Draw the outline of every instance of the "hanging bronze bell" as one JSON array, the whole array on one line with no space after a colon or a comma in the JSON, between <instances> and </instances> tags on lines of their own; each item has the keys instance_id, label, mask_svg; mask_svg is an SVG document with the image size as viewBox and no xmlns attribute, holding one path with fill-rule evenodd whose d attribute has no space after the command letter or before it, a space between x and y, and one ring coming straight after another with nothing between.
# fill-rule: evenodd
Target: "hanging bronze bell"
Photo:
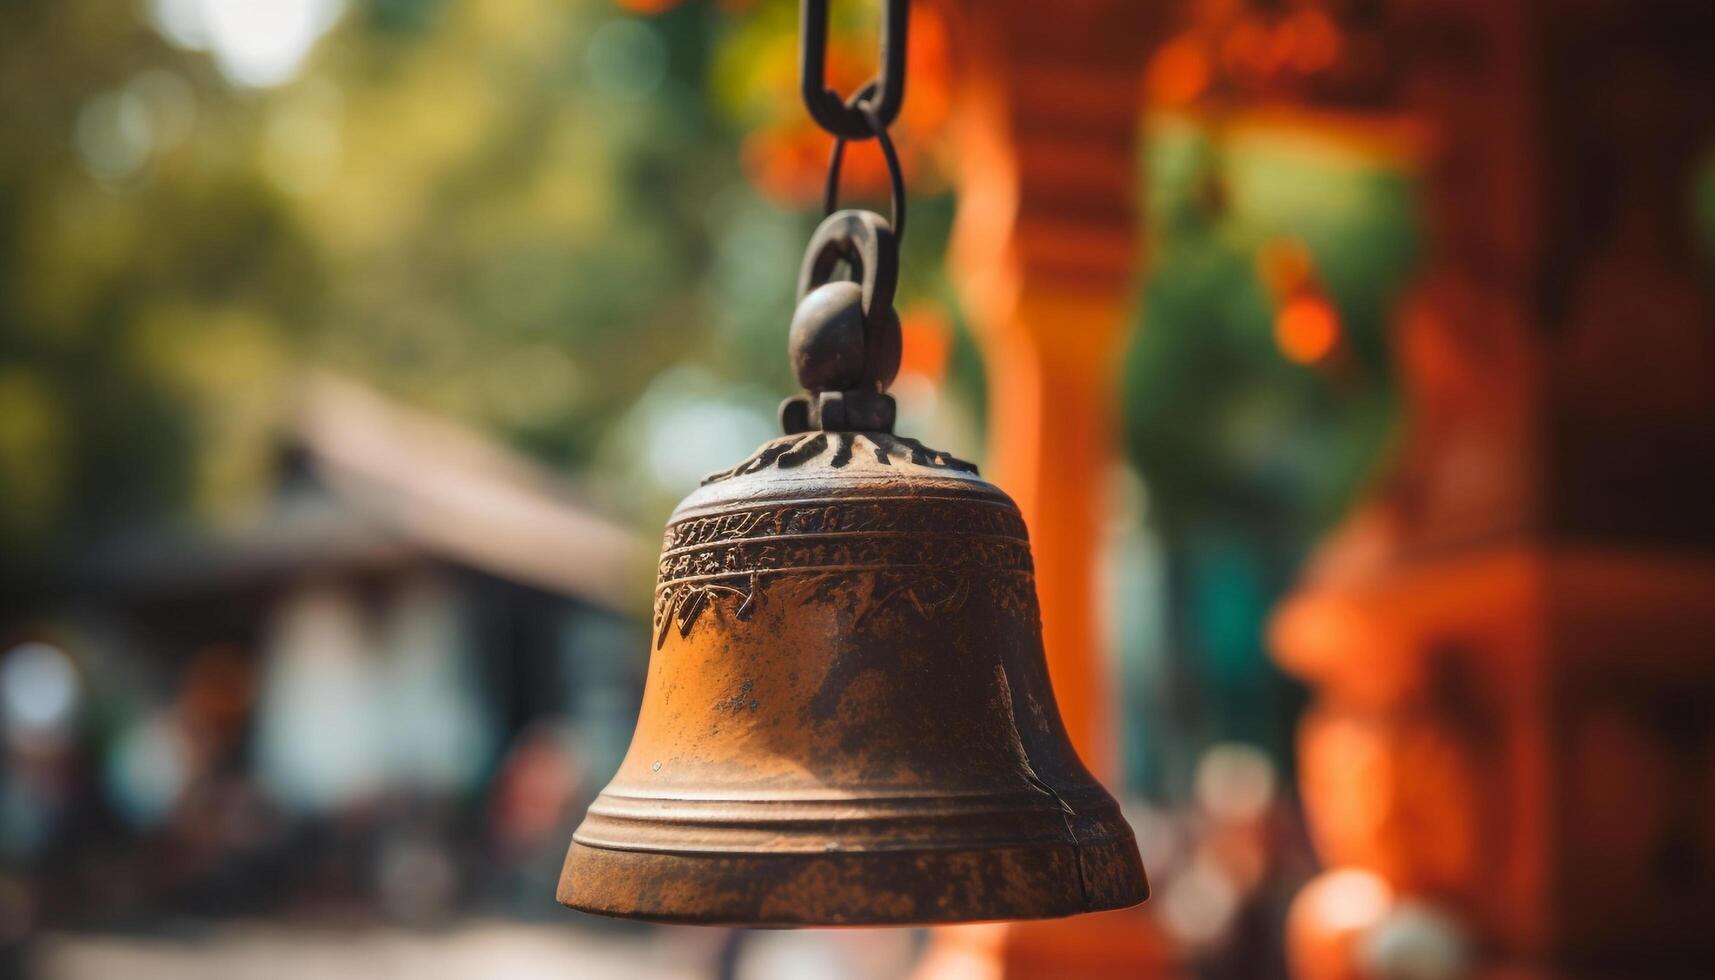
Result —
<instances>
[{"instance_id":1,"label":"hanging bronze bell","mask_svg":"<svg viewBox=\"0 0 1715 980\"><path fill-rule=\"evenodd\" d=\"M573 836L557 893L561 903L588 912L661 921L765 926L880 925L1052 917L1136 905L1149 891L1133 835L1113 799L1081 764L1062 726L1044 660L1030 549L1018 507L969 464L892 433L893 402L882 393L899 365L899 327L891 308L891 242L886 220L861 212L839 212L825 222L807 257L791 339L794 367L809 393L783 405L784 435L732 469L712 475L675 510L666 529L654 607L653 645L642 709L628 755ZM863 281L826 283L833 256L861 267Z\"/></svg>"}]
</instances>

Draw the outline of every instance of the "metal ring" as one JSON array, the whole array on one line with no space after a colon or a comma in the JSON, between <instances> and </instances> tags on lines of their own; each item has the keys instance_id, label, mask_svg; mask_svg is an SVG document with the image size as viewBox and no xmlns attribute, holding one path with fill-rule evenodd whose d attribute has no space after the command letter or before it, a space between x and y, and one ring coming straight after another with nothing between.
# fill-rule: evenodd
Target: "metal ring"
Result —
<instances>
[{"instance_id":1,"label":"metal ring","mask_svg":"<svg viewBox=\"0 0 1715 980\"><path fill-rule=\"evenodd\" d=\"M901 241L905 230L906 204L904 181L901 165L894 146L878 113L864 97L870 91L871 85L852 96L853 107L872 128L872 133L878 141L888 168L891 192L889 221L895 241ZM839 208L839 180L846 141L845 137L836 137L830 157L824 193L824 216L834 214Z\"/></svg>"},{"instance_id":2,"label":"metal ring","mask_svg":"<svg viewBox=\"0 0 1715 980\"><path fill-rule=\"evenodd\" d=\"M828 28L828 0L802 0L800 61L802 97L808 112L823 129L839 138L864 140L885 127L870 127L850 103L827 87L825 75ZM896 119L904 97L909 0L884 0L880 25L877 74L864 88L874 87L874 103L881 122L889 125Z\"/></svg>"},{"instance_id":3,"label":"metal ring","mask_svg":"<svg viewBox=\"0 0 1715 980\"><path fill-rule=\"evenodd\" d=\"M844 259L854 268L862 291L862 307L866 322L892 307L898 280L898 259L897 238L888 222L872 212L846 209L824 218L807 246L798 281L798 298L801 302L811 291L829 281L839 260Z\"/></svg>"}]
</instances>

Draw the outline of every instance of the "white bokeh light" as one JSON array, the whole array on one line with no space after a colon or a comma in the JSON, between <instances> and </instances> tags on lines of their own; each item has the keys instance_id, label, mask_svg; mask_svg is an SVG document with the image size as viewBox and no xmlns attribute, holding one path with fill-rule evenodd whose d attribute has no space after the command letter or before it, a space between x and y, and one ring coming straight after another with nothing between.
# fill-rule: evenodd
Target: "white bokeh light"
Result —
<instances>
[{"instance_id":1,"label":"white bokeh light","mask_svg":"<svg viewBox=\"0 0 1715 980\"><path fill-rule=\"evenodd\" d=\"M627 444L641 451L636 462L657 491L675 496L698 484L707 473L733 465L779 434L774 417L765 409L766 397L744 388L733 388L696 365L678 365L660 373L632 408L621 430L634 434Z\"/></svg>"},{"instance_id":2,"label":"white bokeh light","mask_svg":"<svg viewBox=\"0 0 1715 980\"><path fill-rule=\"evenodd\" d=\"M313 46L338 20L345 10L345 0L150 0L150 20L168 41L188 49L210 51L221 71L234 83L250 87L271 87L296 77Z\"/></svg>"},{"instance_id":3,"label":"white bokeh light","mask_svg":"<svg viewBox=\"0 0 1715 980\"><path fill-rule=\"evenodd\" d=\"M1274 800L1278 781L1276 768L1266 753L1252 746L1236 743L1223 743L1213 746L1199 759L1194 778L1195 799L1206 813L1223 821L1242 824L1264 820Z\"/></svg>"},{"instance_id":4,"label":"white bokeh light","mask_svg":"<svg viewBox=\"0 0 1715 980\"><path fill-rule=\"evenodd\" d=\"M191 748L183 731L171 715L163 711L147 717L122 731L105 762L107 788L120 813L138 827L156 826L169 816L181 798L191 778Z\"/></svg>"},{"instance_id":5,"label":"white bokeh light","mask_svg":"<svg viewBox=\"0 0 1715 980\"><path fill-rule=\"evenodd\" d=\"M1382 980L1457 980L1471 975L1472 958L1470 937L1464 924L1451 912L1426 903L1413 901L1401 903L1367 931L1358 942L1355 955L1366 975Z\"/></svg>"},{"instance_id":6,"label":"white bokeh light","mask_svg":"<svg viewBox=\"0 0 1715 980\"><path fill-rule=\"evenodd\" d=\"M78 678L70 659L58 648L39 642L27 642L8 651L0 661L0 711L10 729L28 734L52 734L68 726L73 719L78 701Z\"/></svg>"},{"instance_id":7,"label":"white bokeh light","mask_svg":"<svg viewBox=\"0 0 1715 980\"><path fill-rule=\"evenodd\" d=\"M96 178L109 183L123 182L139 172L148 161L156 145L149 106L136 93L120 90L95 95L83 105L77 116L74 127L74 142L85 167Z\"/></svg>"},{"instance_id":8,"label":"white bokeh light","mask_svg":"<svg viewBox=\"0 0 1715 980\"><path fill-rule=\"evenodd\" d=\"M373 650L368 613L358 596L334 582L308 582L273 611L264 631L264 670L258 695L254 739L257 770L263 787L291 810L307 813L333 813L373 796L387 780L386 720L377 708L387 700Z\"/></svg>"}]
</instances>

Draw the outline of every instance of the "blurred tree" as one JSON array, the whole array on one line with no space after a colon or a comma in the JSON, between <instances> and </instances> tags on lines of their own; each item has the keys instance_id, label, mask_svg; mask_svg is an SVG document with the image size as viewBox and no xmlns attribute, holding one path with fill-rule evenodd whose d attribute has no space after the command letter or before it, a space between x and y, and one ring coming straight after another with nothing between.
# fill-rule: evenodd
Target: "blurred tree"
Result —
<instances>
[{"instance_id":1,"label":"blurred tree","mask_svg":"<svg viewBox=\"0 0 1715 980\"><path fill-rule=\"evenodd\" d=\"M749 5L742 18L717 5L506 0L464 5L431 0L155 0L120 6L98 0L24 0L0 6L0 108L9 136L0 146L0 591L17 614L58 559L137 522L175 516L219 519L252 498L272 465L269 436L305 363L329 366L431 407L473 420L558 465L598 469L591 487L616 507L652 521L671 500L640 479L639 426L618 424L667 367L697 364L693 396L725 400L744 420L765 419L788 380L781 344L800 251L815 217L808 201L771 202L741 162L740 130L762 114L781 120L796 110L796 86L730 79L745 50L791 50L797 25L787 0ZM938 251L950 208L927 198L914 214L910 295L938 292ZM862 14L845 14L839 30L863 30Z\"/></svg>"},{"instance_id":2,"label":"blurred tree","mask_svg":"<svg viewBox=\"0 0 1715 980\"><path fill-rule=\"evenodd\" d=\"M1167 669L1131 720L1149 731L1131 734L1131 744L1146 747L1138 772L1158 791L1183 793L1198 748L1225 738L1269 746L1285 759L1298 699L1268 662L1261 639L1265 617L1315 537L1361 487L1391 431L1395 398L1384 330L1394 290L1409 272L1416 242L1408 174L1311 136L1267 139L1218 131L1169 114L1152 124L1145 182L1153 248L1139 335L1127 365L1127 442L1147 488L1147 519L1160 537L1169 610ZM1301 314L1319 334L1305 338Z\"/></svg>"}]
</instances>

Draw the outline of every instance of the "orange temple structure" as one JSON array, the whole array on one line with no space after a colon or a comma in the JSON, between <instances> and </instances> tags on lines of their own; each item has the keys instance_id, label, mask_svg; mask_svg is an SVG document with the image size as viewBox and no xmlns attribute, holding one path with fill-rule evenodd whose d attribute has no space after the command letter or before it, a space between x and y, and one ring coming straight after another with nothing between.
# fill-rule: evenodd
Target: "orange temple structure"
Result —
<instances>
[{"instance_id":1,"label":"orange temple structure","mask_svg":"<svg viewBox=\"0 0 1715 980\"><path fill-rule=\"evenodd\" d=\"M1128 336L1141 236L1136 197L1142 68L1170 13L1167 5L1116 0L1078 0L1053 7L1013 0L942 3L955 50L954 126L959 204L949 265L996 385L991 389L989 473L1019 504L1031 534L1043 613L1044 642L1055 691L1078 751L1092 770L1110 781L1119 771L1096 603L1096 554L1105 486L1116 451L1118 367ZM942 930L918 975L929 978L1164 976L1168 955L1145 914L1134 910L1056 922L955 927Z\"/></svg>"},{"instance_id":2,"label":"orange temple structure","mask_svg":"<svg viewBox=\"0 0 1715 980\"><path fill-rule=\"evenodd\" d=\"M1394 341L1407 400L1404 445L1368 499L1328 540L1273 623L1278 661L1314 688L1315 705L1300 727L1301 794L1324 863L1379 873L1399 895L1452 908L1473 936L1483 976L1697 976L1715 953L1715 815L1709 806L1715 760L1715 533L1715 343L1706 279L1691 234L1693 180L1709 137L1715 7L1671 2L1493 3L1488 0L1404 0L1388 5L1404 109L1426 123L1433 138L1423 177L1427 262L1398 314ZM1346 923L1320 921L1310 908L1294 911L1289 940L1297 976L1359 978Z\"/></svg>"},{"instance_id":3,"label":"orange temple structure","mask_svg":"<svg viewBox=\"0 0 1715 980\"><path fill-rule=\"evenodd\" d=\"M1689 200L1715 113L1715 73L1708 68L1715 9L1698 2L1393 0L1373 19L1389 57L1329 73L1348 95L1388 104L1380 130L1420 129L1426 259L1396 318L1393 340L1406 400L1402 445L1364 502L1327 540L1272 623L1276 659L1315 692L1300 732L1301 791L1317 852L1332 874L1359 868L1387 882L1390 897L1447 908L1471 938L1485 977L1672 976L1715 958L1715 659L1715 345L1705 265L1693 246ZM958 66L954 105L960 207L951 266L991 368L992 474L1021 504L1036 548L1047 649L1057 694L1080 750L1098 773L1115 773L1113 729L1093 615L1096 530L1116 422L1115 379L1141 259L1135 194L1143 64L1186 15L1177 5L1079 0L1053 9L1017 2L945 3ZM1064 922L943 929L920 973L926 977L1172 976L1181 968L1140 912ZM1301 978L1365 978L1354 921L1325 919L1307 898L1289 921L1291 970ZM1290 93L1314 120L1319 92ZM1348 17L1350 4L1308 4Z\"/></svg>"}]
</instances>

